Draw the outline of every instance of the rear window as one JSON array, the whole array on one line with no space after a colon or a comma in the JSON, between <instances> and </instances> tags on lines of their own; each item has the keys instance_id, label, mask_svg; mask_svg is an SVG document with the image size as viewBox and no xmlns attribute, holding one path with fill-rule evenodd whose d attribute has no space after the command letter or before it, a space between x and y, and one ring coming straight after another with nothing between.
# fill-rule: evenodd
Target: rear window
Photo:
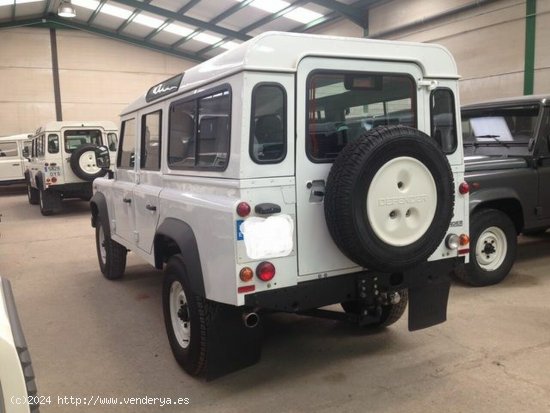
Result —
<instances>
[{"instance_id":1,"label":"rear window","mask_svg":"<svg viewBox=\"0 0 550 413\"><path fill-rule=\"evenodd\" d=\"M0 157L18 157L17 143L15 142L4 142L0 143Z\"/></svg>"},{"instance_id":2,"label":"rear window","mask_svg":"<svg viewBox=\"0 0 550 413\"><path fill-rule=\"evenodd\" d=\"M332 162L346 144L355 140L364 133L378 126L399 124L416 128L415 81L409 75L344 72L314 72L308 79L308 93L307 152L310 159L315 162Z\"/></svg>"},{"instance_id":3,"label":"rear window","mask_svg":"<svg viewBox=\"0 0 550 413\"><path fill-rule=\"evenodd\" d=\"M72 153L75 149L85 144L91 144L102 145L101 131L97 129L81 129L79 130L65 130L64 135L65 151L68 153Z\"/></svg>"}]
</instances>

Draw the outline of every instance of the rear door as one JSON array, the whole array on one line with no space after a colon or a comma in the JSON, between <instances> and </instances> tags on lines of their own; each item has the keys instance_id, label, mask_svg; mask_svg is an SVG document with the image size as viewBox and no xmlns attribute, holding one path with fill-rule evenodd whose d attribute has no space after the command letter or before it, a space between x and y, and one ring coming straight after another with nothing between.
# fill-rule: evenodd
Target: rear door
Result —
<instances>
[{"instance_id":1,"label":"rear door","mask_svg":"<svg viewBox=\"0 0 550 413\"><path fill-rule=\"evenodd\" d=\"M17 141L4 141L0 143L0 182L23 179L22 164L23 163L20 155Z\"/></svg>"},{"instance_id":2,"label":"rear door","mask_svg":"<svg viewBox=\"0 0 550 413\"><path fill-rule=\"evenodd\" d=\"M407 63L318 58L303 58L298 68L297 80L296 157L297 227L299 276L326 276L346 272L357 266L342 254L332 240L325 222L323 201L326 181L334 159L346 144L376 126L398 124L408 125L426 131L425 118L416 114L424 112L423 88L418 90L415 79L422 79L422 73L416 64Z\"/></svg>"},{"instance_id":3,"label":"rear door","mask_svg":"<svg viewBox=\"0 0 550 413\"><path fill-rule=\"evenodd\" d=\"M152 246L156 228L160 213L159 193L162 187L162 181L160 172L161 152L161 137L162 130L163 112L159 109L141 115L140 120L140 130L139 149L140 157L138 177L134 189L134 205L136 221L136 226L135 228L138 247L142 250L149 254L152 252Z\"/></svg>"},{"instance_id":4,"label":"rear door","mask_svg":"<svg viewBox=\"0 0 550 413\"><path fill-rule=\"evenodd\" d=\"M136 116L132 115L122 120L122 124L117 163L116 177L113 184L113 208L114 216L111 216L111 229L116 235L133 244L138 240L134 233L135 222L134 201L134 188L136 180L136 173L137 123Z\"/></svg>"}]
</instances>

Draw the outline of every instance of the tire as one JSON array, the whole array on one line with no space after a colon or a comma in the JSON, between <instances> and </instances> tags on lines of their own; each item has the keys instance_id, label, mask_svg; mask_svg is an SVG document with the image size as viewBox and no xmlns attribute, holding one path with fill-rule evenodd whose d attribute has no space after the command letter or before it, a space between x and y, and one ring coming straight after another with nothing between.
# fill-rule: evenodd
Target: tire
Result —
<instances>
[{"instance_id":1,"label":"tire","mask_svg":"<svg viewBox=\"0 0 550 413\"><path fill-rule=\"evenodd\" d=\"M449 227L454 207L454 190L453 175L445 155L432 138L413 128L402 126L377 127L349 144L340 152L333 165L327 180L324 206L326 223L334 242L343 253L354 262L366 268L387 272L401 271L426 260L440 244Z\"/></svg>"},{"instance_id":2,"label":"tire","mask_svg":"<svg viewBox=\"0 0 550 413\"><path fill-rule=\"evenodd\" d=\"M469 285L478 287L492 285L499 283L507 276L514 262L517 249L517 235L515 226L509 217L501 211L492 209L488 209L473 213L470 222L470 262L455 272L456 277Z\"/></svg>"},{"instance_id":3,"label":"tire","mask_svg":"<svg viewBox=\"0 0 550 413\"><path fill-rule=\"evenodd\" d=\"M27 184L27 192L29 204L34 205L35 205L39 204L40 200L40 196L39 191L38 189L34 188L28 183Z\"/></svg>"},{"instance_id":4,"label":"tire","mask_svg":"<svg viewBox=\"0 0 550 413\"><path fill-rule=\"evenodd\" d=\"M104 176L107 172L107 171L96 166L95 161L95 154L94 150L98 146L94 144L84 144L75 149L71 155L70 160L70 165L72 170L76 176L83 180L92 182L96 178Z\"/></svg>"},{"instance_id":5,"label":"tire","mask_svg":"<svg viewBox=\"0 0 550 413\"><path fill-rule=\"evenodd\" d=\"M399 293L401 297L399 303L379 307L381 310L379 319L376 323L369 324L363 327L370 329L377 329L386 327L391 325L398 321L401 318L405 311L408 303L408 294L407 290L400 290ZM359 301L341 302L342 309L347 313L358 315L361 309L360 303Z\"/></svg>"},{"instance_id":6,"label":"tire","mask_svg":"<svg viewBox=\"0 0 550 413\"><path fill-rule=\"evenodd\" d=\"M110 235L110 229L102 217L98 217L95 236L96 242L96 248L100 269L105 278L112 280L120 279L124 275L127 256L127 249L123 246L112 239Z\"/></svg>"},{"instance_id":7,"label":"tire","mask_svg":"<svg viewBox=\"0 0 550 413\"><path fill-rule=\"evenodd\" d=\"M214 317L217 310L217 305L193 293L188 283L186 270L182 256L178 254L170 258L165 268L162 299L165 325L169 341L174 357L187 373L193 376L199 376L205 374L207 362L207 339L209 320Z\"/></svg>"},{"instance_id":8,"label":"tire","mask_svg":"<svg viewBox=\"0 0 550 413\"><path fill-rule=\"evenodd\" d=\"M55 212L55 208L59 205L60 199L60 195L56 192L48 190L38 190L39 196L39 201L40 211L43 216L50 216Z\"/></svg>"}]
</instances>

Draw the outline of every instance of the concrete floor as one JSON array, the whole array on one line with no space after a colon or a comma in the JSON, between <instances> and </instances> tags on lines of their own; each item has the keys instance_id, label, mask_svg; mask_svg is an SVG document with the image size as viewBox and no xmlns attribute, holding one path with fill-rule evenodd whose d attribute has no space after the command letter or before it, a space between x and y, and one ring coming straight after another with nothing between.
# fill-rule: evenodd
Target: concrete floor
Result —
<instances>
[{"instance_id":1,"label":"concrete floor","mask_svg":"<svg viewBox=\"0 0 550 413\"><path fill-rule=\"evenodd\" d=\"M10 187L0 189L0 275L11 280L33 361L40 395L52 395L52 406L42 406L42 412L75 412L76 407L57 405L57 396L93 397L189 397L190 405L176 407L156 406L78 407L81 412L150 412L154 411L241 412L507 412L541 412L550 410L550 236L522 239L517 262L510 276L500 285L477 290L454 283L451 293L448 321L442 325L413 333L408 332L405 319L378 334L368 334L340 322L286 315L274 315L265 319L266 333L262 361L254 366L210 383L189 378L173 360L165 334L160 301L161 275L130 253L126 277L118 282L106 281L99 272L87 202L66 201L63 212L51 217L41 217L38 207L29 205L24 190Z\"/></svg>"}]
</instances>

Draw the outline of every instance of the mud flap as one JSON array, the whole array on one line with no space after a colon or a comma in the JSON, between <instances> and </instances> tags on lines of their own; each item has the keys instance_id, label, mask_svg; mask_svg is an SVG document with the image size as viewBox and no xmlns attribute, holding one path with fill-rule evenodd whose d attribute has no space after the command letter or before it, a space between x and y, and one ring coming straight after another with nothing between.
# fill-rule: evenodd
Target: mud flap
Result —
<instances>
[{"instance_id":1,"label":"mud flap","mask_svg":"<svg viewBox=\"0 0 550 413\"><path fill-rule=\"evenodd\" d=\"M447 311L447 305L450 288L450 279L448 275L440 275L436 276L428 276L428 282L419 285L411 286L408 291L409 304L409 316L408 325L409 331L413 331L429 327L446 321Z\"/></svg>"},{"instance_id":2,"label":"mud flap","mask_svg":"<svg viewBox=\"0 0 550 413\"><path fill-rule=\"evenodd\" d=\"M208 325L206 380L212 380L254 364L260 361L262 340L262 325L261 318L259 324L253 328L249 328L245 326L242 318L243 312L243 307L237 307L223 304L219 304L220 306L215 317L211 318Z\"/></svg>"}]
</instances>

